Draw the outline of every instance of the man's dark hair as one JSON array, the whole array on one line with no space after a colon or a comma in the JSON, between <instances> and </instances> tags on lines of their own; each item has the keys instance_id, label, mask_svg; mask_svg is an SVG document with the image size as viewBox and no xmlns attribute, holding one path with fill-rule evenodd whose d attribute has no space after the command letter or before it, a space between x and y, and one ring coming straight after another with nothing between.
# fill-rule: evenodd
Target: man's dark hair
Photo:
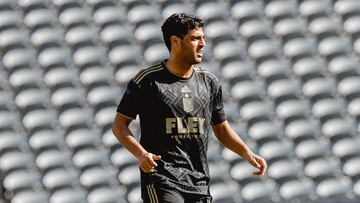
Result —
<instances>
[{"instance_id":1,"label":"man's dark hair","mask_svg":"<svg viewBox=\"0 0 360 203\"><path fill-rule=\"evenodd\" d=\"M175 13L168 17L162 26L163 37L166 45L170 52L171 48L170 37L173 35L178 36L176 37L182 38L189 32L187 31L197 28L202 28L204 25L204 21L198 17L190 14L184 13Z\"/></svg>"}]
</instances>

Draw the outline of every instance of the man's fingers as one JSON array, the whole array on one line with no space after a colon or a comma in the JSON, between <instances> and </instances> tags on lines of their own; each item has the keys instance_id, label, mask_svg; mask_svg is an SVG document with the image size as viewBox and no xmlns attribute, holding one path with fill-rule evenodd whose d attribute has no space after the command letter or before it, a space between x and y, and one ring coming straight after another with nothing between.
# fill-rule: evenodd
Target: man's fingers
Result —
<instances>
[{"instance_id":1,"label":"man's fingers","mask_svg":"<svg viewBox=\"0 0 360 203\"><path fill-rule=\"evenodd\" d=\"M157 155L153 155L153 159L156 160L160 160L161 158L161 156Z\"/></svg>"}]
</instances>

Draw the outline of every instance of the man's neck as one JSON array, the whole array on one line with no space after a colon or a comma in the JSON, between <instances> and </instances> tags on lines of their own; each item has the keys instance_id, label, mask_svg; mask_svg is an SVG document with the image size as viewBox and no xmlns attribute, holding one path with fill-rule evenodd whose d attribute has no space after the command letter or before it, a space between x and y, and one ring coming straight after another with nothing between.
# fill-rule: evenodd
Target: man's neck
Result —
<instances>
[{"instance_id":1,"label":"man's neck","mask_svg":"<svg viewBox=\"0 0 360 203\"><path fill-rule=\"evenodd\" d=\"M165 61L166 68L173 74L180 77L186 78L191 76L193 69L192 70L193 65L185 63L181 60L177 60L173 58L170 57L167 61Z\"/></svg>"}]
</instances>

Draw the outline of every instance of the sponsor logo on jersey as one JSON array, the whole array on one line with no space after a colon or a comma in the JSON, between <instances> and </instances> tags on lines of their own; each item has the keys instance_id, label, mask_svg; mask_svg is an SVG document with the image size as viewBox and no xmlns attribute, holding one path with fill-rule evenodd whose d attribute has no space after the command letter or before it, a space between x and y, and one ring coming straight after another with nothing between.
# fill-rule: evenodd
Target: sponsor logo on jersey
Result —
<instances>
[{"instance_id":1,"label":"sponsor logo on jersey","mask_svg":"<svg viewBox=\"0 0 360 203\"><path fill-rule=\"evenodd\" d=\"M180 134L204 134L204 126L205 118L199 117L193 117L183 118L176 117L172 118L167 118L165 119L166 127L166 134L175 134L173 133Z\"/></svg>"}]
</instances>

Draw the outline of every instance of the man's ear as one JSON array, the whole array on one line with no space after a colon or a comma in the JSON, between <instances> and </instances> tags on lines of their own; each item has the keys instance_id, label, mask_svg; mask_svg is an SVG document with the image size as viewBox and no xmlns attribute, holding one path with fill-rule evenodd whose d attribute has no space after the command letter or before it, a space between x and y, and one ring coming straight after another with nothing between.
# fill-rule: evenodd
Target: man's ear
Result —
<instances>
[{"instance_id":1,"label":"man's ear","mask_svg":"<svg viewBox=\"0 0 360 203\"><path fill-rule=\"evenodd\" d=\"M174 35L173 35L171 36L170 37L170 41L173 47L174 46L178 46L180 42L180 38Z\"/></svg>"}]
</instances>

